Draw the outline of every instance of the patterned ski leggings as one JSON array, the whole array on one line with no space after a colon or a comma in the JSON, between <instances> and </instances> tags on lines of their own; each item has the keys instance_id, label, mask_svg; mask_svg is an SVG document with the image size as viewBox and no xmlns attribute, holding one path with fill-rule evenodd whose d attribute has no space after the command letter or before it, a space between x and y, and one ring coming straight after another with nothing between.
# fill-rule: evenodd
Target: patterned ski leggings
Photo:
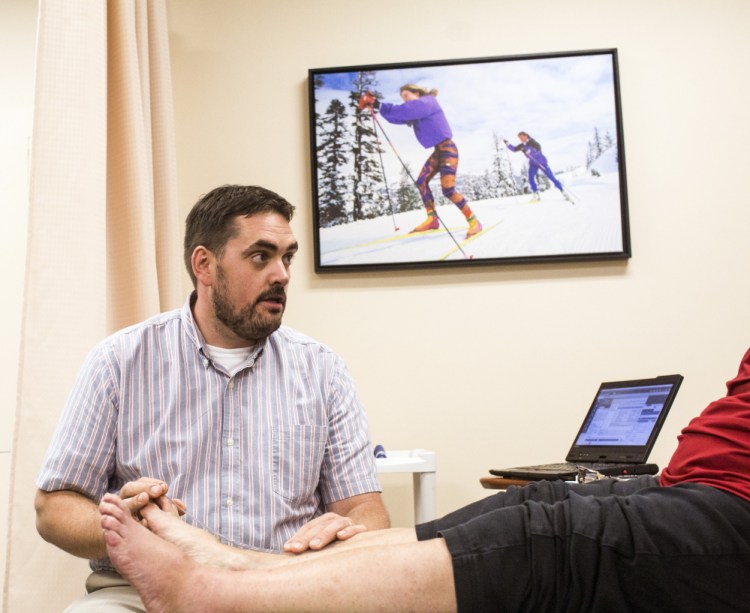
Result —
<instances>
[{"instance_id":1,"label":"patterned ski leggings","mask_svg":"<svg viewBox=\"0 0 750 613\"><path fill-rule=\"evenodd\" d=\"M425 163L416 182L423 202L428 212L433 211L435 207L433 194L429 186L429 182L439 171L442 194L449 199L458 207L467 219L471 216L472 212L465 199L455 188L456 174L459 158L458 150L454 142L449 138L436 145L432 154Z\"/></svg>"}]
</instances>

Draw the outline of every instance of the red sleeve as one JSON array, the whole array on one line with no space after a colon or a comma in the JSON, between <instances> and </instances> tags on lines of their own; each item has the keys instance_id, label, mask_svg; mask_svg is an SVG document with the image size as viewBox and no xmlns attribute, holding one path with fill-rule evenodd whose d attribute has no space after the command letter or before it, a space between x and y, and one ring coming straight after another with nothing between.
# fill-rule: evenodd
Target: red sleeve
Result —
<instances>
[{"instance_id":1,"label":"red sleeve","mask_svg":"<svg viewBox=\"0 0 750 613\"><path fill-rule=\"evenodd\" d=\"M702 483L727 491L750 501L750 349L741 362L737 376L727 383L727 396L712 403L697 417L693 419L678 437L678 447L660 477L662 485L669 486L686 482Z\"/></svg>"}]
</instances>

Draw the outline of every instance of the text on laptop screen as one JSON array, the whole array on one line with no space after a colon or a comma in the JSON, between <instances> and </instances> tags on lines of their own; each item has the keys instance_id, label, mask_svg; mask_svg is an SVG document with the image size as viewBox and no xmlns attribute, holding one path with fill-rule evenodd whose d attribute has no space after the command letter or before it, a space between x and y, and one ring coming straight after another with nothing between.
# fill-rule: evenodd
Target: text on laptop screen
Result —
<instances>
[{"instance_id":1,"label":"text on laptop screen","mask_svg":"<svg viewBox=\"0 0 750 613\"><path fill-rule=\"evenodd\" d=\"M672 384L663 384L644 387L630 387L602 389L595 400L594 406L575 443L579 446L605 446L609 445L626 446L638 446L646 444L657 420L672 389Z\"/></svg>"}]
</instances>

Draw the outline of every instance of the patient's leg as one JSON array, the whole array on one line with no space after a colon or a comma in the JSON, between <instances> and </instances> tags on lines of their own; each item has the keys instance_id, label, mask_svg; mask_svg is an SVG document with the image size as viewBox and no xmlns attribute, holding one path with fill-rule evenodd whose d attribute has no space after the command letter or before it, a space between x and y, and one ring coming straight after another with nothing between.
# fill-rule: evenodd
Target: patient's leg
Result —
<instances>
[{"instance_id":1,"label":"patient's leg","mask_svg":"<svg viewBox=\"0 0 750 613\"><path fill-rule=\"evenodd\" d=\"M451 559L442 539L413 543L357 548L328 556L309 555L305 562L264 571L233 571L202 566L183 554L179 548L150 532L136 521L118 497L108 493L100 505L102 527L109 554L116 567L137 589L149 612L160 613L201 610L222 611L284 611L335 612L399 610L439 613L456 611Z\"/></svg>"},{"instance_id":2,"label":"patient's leg","mask_svg":"<svg viewBox=\"0 0 750 613\"><path fill-rule=\"evenodd\" d=\"M152 503L142 510L141 514L146 520L146 524L151 531L180 548L185 553L199 563L236 570L245 570L275 567L304 560L310 555L322 556L364 546L394 544L406 542L416 542L416 535L413 529L395 529L363 532L345 541L336 541L323 549L314 551L310 550L299 554L289 553L275 554L237 548L223 544L211 533L188 524L174 515L164 512Z\"/></svg>"}]
</instances>

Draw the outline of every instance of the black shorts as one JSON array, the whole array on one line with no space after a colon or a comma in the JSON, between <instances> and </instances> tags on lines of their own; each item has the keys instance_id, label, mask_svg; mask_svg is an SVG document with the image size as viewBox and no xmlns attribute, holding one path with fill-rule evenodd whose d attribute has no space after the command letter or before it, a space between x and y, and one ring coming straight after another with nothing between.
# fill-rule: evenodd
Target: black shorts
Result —
<instances>
[{"instance_id":1,"label":"black shorts","mask_svg":"<svg viewBox=\"0 0 750 613\"><path fill-rule=\"evenodd\" d=\"M443 537L451 554L459 612L522 611L541 613L548 611L654 612L683 611L747 611L750 600L750 502L709 486L690 483L661 488L652 476L631 480L608 480L582 485L559 482L540 482L485 498L439 520L417 526L418 539Z\"/></svg>"}]
</instances>

